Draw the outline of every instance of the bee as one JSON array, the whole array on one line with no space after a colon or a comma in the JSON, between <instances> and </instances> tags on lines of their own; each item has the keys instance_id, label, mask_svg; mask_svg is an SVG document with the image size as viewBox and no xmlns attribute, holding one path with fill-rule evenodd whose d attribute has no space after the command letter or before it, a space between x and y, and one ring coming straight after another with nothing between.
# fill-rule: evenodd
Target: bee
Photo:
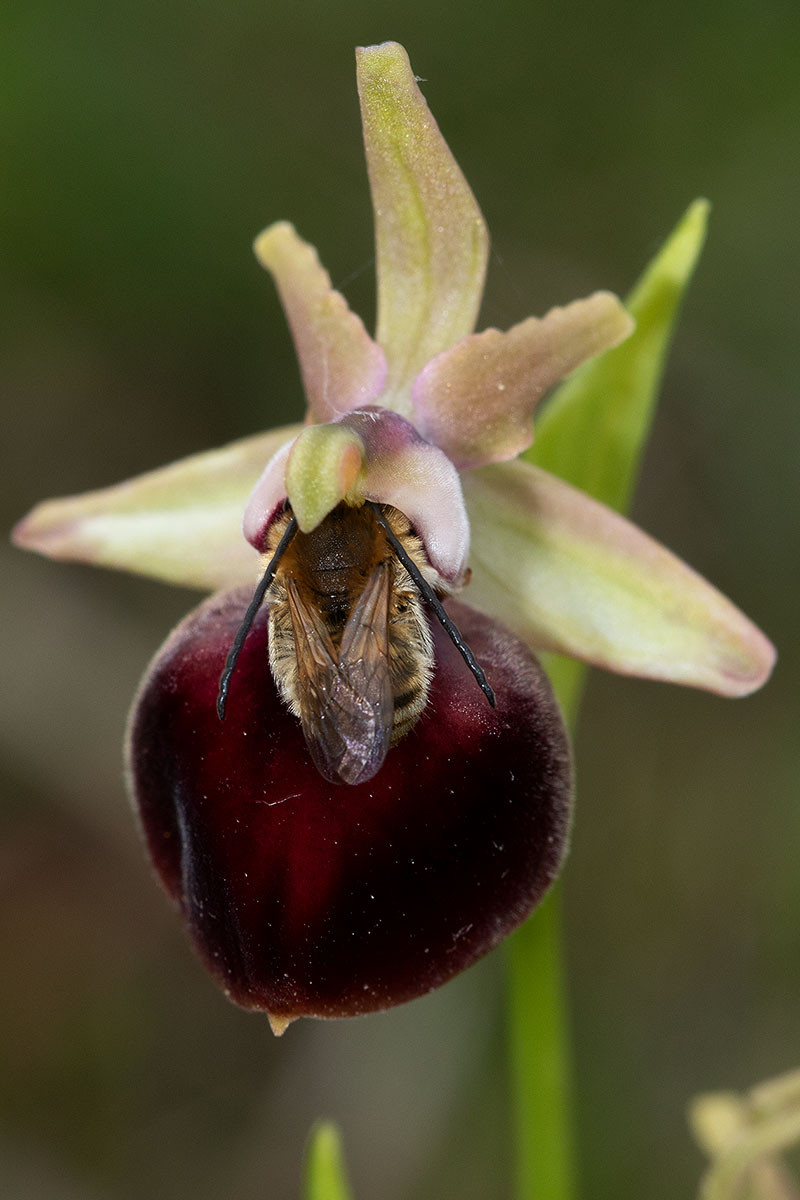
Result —
<instances>
[{"instance_id":1,"label":"bee","mask_svg":"<svg viewBox=\"0 0 800 1200\"><path fill-rule=\"evenodd\" d=\"M220 681L217 710L222 720L235 663L262 601L269 605L269 662L279 694L299 721L313 762L324 778L334 783L358 784L371 778L381 766L389 749L415 726L427 703L434 670L434 647L423 603L427 602L446 629L492 706L495 698L483 672L444 609L431 581L436 578L419 539L404 514L391 506L367 502L356 508L341 502L311 533L301 533L289 506L271 525L265 550L268 563L228 655Z\"/></svg>"}]
</instances>

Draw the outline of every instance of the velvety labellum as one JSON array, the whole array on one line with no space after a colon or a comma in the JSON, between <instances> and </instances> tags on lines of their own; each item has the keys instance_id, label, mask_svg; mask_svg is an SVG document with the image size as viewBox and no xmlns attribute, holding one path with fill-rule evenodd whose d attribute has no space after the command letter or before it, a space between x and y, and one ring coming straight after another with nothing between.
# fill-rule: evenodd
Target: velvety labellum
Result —
<instances>
[{"instance_id":1,"label":"velvety labellum","mask_svg":"<svg viewBox=\"0 0 800 1200\"><path fill-rule=\"evenodd\" d=\"M460 603L447 606L487 673L498 703L492 710L439 623L433 629L436 666L428 707L412 730L389 753L378 774L366 783L345 787L325 781L310 759L299 723L279 699L268 665L268 612L261 610L241 654L224 723L218 720L214 702L220 673L250 593L239 589L210 599L187 618L162 648L143 683L132 714L128 754L131 787L154 864L166 889L178 906L197 950L236 1003L266 1011L277 1031L297 1016L342 1017L386 1008L425 993L475 962L527 916L556 876L566 843L570 808L570 767L566 734L547 679L528 649L503 627Z\"/></svg>"}]
</instances>

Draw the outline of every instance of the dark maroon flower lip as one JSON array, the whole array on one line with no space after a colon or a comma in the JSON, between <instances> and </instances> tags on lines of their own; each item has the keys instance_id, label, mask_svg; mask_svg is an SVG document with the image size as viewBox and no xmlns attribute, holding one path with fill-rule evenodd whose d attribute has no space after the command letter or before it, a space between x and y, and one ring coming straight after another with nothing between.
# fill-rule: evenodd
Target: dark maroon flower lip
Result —
<instances>
[{"instance_id":1,"label":"dark maroon flower lip","mask_svg":"<svg viewBox=\"0 0 800 1200\"><path fill-rule=\"evenodd\" d=\"M217 719L215 702L220 670L250 595L241 589L211 597L180 625L157 655L140 688L131 717L127 755L130 787L155 869L177 906L197 951L234 1002L267 1012L277 1032L297 1016L342 1017L383 1009L426 993L472 964L524 920L553 882L565 852L570 819L571 771L566 733L546 676L528 649L503 626L455 601L447 605L496 690L497 708L491 709L442 629L433 627L436 668L428 707L418 723L391 751L375 778L355 786L334 785L323 779L312 763L298 722L278 698L268 665L267 612L260 612L241 657L224 724Z\"/></svg>"}]
</instances>

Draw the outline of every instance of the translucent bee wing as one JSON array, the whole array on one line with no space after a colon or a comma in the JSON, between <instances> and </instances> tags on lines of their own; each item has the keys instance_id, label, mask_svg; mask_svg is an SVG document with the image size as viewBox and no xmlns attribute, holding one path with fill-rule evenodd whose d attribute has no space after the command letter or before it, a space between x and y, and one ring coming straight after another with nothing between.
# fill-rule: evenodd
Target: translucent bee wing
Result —
<instances>
[{"instance_id":1,"label":"translucent bee wing","mask_svg":"<svg viewBox=\"0 0 800 1200\"><path fill-rule=\"evenodd\" d=\"M353 711L357 709L357 698L337 686L339 671L336 653L326 627L316 611L306 603L295 581L287 579L287 597L294 635L301 726L311 757L320 773L331 782L344 782L349 762L348 752L350 739L346 731L358 722L353 720ZM360 766L355 763L356 775Z\"/></svg>"},{"instance_id":2,"label":"translucent bee wing","mask_svg":"<svg viewBox=\"0 0 800 1200\"><path fill-rule=\"evenodd\" d=\"M344 631L339 656L339 671L350 687L368 705L374 717L374 742L371 757L377 771L389 747L394 717L394 703L389 654L389 611L391 591L392 568L384 562L373 570L360 596L354 605Z\"/></svg>"},{"instance_id":3,"label":"translucent bee wing","mask_svg":"<svg viewBox=\"0 0 800 1200\"><path fill-rule=\"evenodd\" d=\"M337 656L329 633L323 621L315 609L306 603L294 578L290 577L286 579L287 596L294 634L298 668L302 676L319 672L332 671L337 670Z\"/></svg>"},{"instance_id":4,"label":"translucent bee wing","mask_svg":"<svg viewBox=\"0 0 800 1200\"><path fill-rule=\"evenodd\" d=\"M287 579L287 595L295 639L302 729L312 758L319 772L331 782L357 784L368 780L379 770L389 747L393 722L393 700L388 653L388 627L390 570L383 564L371 574L348 619L338 657L322 618L305 600L294 579Z\"/></svg>"}]
</instances>

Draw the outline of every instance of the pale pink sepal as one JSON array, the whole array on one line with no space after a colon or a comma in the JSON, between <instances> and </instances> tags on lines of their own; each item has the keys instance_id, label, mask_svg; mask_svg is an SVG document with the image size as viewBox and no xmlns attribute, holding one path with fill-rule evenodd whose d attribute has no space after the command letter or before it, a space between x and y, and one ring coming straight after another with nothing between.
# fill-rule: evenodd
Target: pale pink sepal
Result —
<instances>
[{"instance_id":1,"label":"pale pink sepal","mask_svg":"<svg viewBox=\"0 0 800 1200\"><path fill-rule=\"evenodd\" d=\"M384 402L409 417L408 387L426 362L473 330L481 298L488 254L488 236L481 212L417 85L406 51L395 42L356 50L358 84L367 161L375 219L378 289L377 340L386 353L389 371Z\"/></svg>"},{"instance_id":2,"label":"pale pink sepal","mask_svg":"<svg viewBox=\"0 0 800 1200\"><path fill-rule=\"evenodd\" d=\"M493 328L471 336L436 357L424 367L411 389L415 423L426 437L441 447L460 470L515 458L533 442L533 411L540 398L558 381L589 358L622 342L633 330L635 324L615 295L600 291L586 298L551 310L542 319L530 317L504 333Z\"/></svg>"},{"instance_id":3,"label":"pale pink sepal","mask_svg":"<svg viewBox=\"0 0 800 1200\"><path fill-rule=\"evenodd\" d=\"M82 561L151 576L170 583L214 591L254 580L260 561L241 535L241 516L247 497L264 464L279 446L293 439L299 427L291 426L244 439L214 451L198 454L114 486L70 497L42 502L14 528L12 537L16 544L56 559Z\"/></svg>"},{"instance_id":4,"label":"pale pink sepal","mask_svg":"<svg viewBox=\"0 0 800 1200\"><path fill-rule=\"evenodd\" d=\"M256 257L273 275L289 323L299 362L311 420L318 422L331 421L353 408L366 405L379 396L386 378L386 361L382 350L368 334L360 318L350 310L344 297L332 287L330 277L321 264L313 246L301 239L289 222L281 221L264 230L254 242Z\"/></svg>"},{"instance_id":5,"label":"pale pink sepal","mask_svg":"<svg viewBox=\"0 0 800 1200\"><path fill-rule=\"evenodd\" d=\"M707 581L628 521L552 475L521 461L485 467L462 477L472 529L472 580L464 599L500 619L533 646L560 652L618 672L689 685L730 697L743 696L764 685L776 660L774 647L749 619Z\"/></svg>"}]
</instances>

